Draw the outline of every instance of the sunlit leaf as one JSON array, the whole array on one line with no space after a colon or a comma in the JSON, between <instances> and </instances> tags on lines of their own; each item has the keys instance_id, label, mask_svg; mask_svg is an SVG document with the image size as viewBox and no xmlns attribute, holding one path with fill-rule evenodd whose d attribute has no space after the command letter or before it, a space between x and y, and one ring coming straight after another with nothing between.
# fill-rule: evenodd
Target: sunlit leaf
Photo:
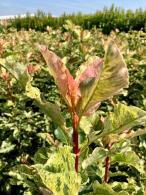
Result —
<instances>
[{"instance_id":1,"label":"sunlit leaf","mask_svg":"<svg viewBox=\"0 0 146 195\"><path fill-rule=\"evenodd\" d=\"M106 119L105 120L103 134L116 133L120 133L124 131L124 130L128 130L137 125L141 125L145 123L146 119L146 112L142 110L139 108L132 106L127 106L123 104L118 103L115 107L114 112L110 113Z\"/></svg>"},{"instance_id":2,"label":"sunlit leaf","mask_svg":"<svg viewBox=\"0 0 146 195\"><path fill-rule=\"evenodd\" d=\"M119 194L115 192L110 186L111 185L105 184L99 184L95 183L93 184L93 188L94 192L93 190L93 195L116 195Z\"/></svg>"},{"instance_id":3,"label":"sunlit leaf","mask_svg":"<svg viewBox=\"0 0 146 195\"><path fill-rule=\"evenodd\" d=\"M102 68L101 66L102 62L101 61L95 62L98 63L97 69L95 69L96 73L94 73L92 77L87 78L86 82L85 80L84 80L80 82L80 88L82 96L78 104L78 109L77 109L80 116L85 114L89 112L90 115L90 110L93 111L95 106L96 109L97 107L101 101L105 100L112 97L113 96L120 93L122 89L128 86L128 71L125 63L121 54L114 41L110 40L107 45L106 52L104 60L104 64ZM91 70L94 66L93 67L91 63Z\"/></svg>"},{"instance_id":4,"label":"sunlit leaf","mask_svg":"<svg viewBox=\"0 0 146 195\"><path fill-rule=\"evenodd\" d=\"M13 149L14 151L15 145L10 142L6 141L2 141L2 143L0 149L0 154L3 154L11 152Z\"/></svg>"},{"instance_id":5,"label":"sunlit leaf","mask_svg":"<svg viewBox=\"0 0 146 195\"><path fill-rule=\"evenodd\" d=\"M140 159L136 154L134 151L127 151L119 153L118 153L112 156L112 161L110 162L114 163L116 162L121 163L127 165L133 166L134 167L141 172L142 170L142 165L140 163Z\"/></svg>"},{"instance_id":6,"label":"sunlit leaf","mask_svg":"<svg viewBox=\"0 0 146 195\"><path fill-rule=\"evenodd\" d=\"M89 134L93 128L94 131L98 129L96 128L99 127L100 123L100 119L97 113L95 113L89 116L83 116L80 121L80 124L79 124L82 131L83 131L87 134Z\"/></svg>"},{"instance_id":7,"label":"sunlit leaf","mask_svg":"<svg viewBox=\"0 0 146 195\"><path fill-rule=\"evenodd\" d=\"M101 71L102 67L102 60L97 57L94 57L85 63L81 65L79 69L76 74L76 81L78 82L80 89L81 93L81 97L77 106L77 109L79 113L84 112L84 115L88 115L92 113L100 104L100 102L95 102L97 103L85 109L89 102L91 97L90 97L93 92L94 94L94 90L100 76Z\"/></svg>"},{"instance_id":8,"label":"sunlit leaf","mask_svg":"<svg viewBox=\"0 0 146 195\"><path fill-rule=\"evenodd\" d=\"M50 156L50 157L46 163L45 166L43 166L39 164L34 165L34 166L36 169L42 180L43 184L55 194L58 195L65 195L63 194L70 195L77 195L79 191L80 183L81 182L80 178L77 174L74 169L74 157L72 153L71 152L71 148L66 146L67 147L60 147L57 152L56 152Z\"/></svg>"},{"instance_id":9,"label":"sunlit leaf","mask_svg":"<svg viewBox=\"0 0 146 195\"><path fill-rule=\"evenodd\" d=\"M59 107L57 105L50 102L45 102L42 100L40 90L37 88L32 86L30 82L28 84L27 82L26 89L26 95L31 98L35 100L37 104L47 116L49 116L52 120L54 122L60 126L64 126L65 121L64 120L63 116L61 114Z\"/></svg>"},{"instance_id":10,"label":"sunlit leaf","mask_svg":"<svg viewBox=\"0 0 146 195\"><path fill-rule=\"evenodd\" d=\"M100 159L100 161L105 158L108 154L108 151L106 149L99 147L98 147L94 149L92 153L93 154L90 154L88 158L83 161L82 166L84 169L91 165L96 164Z\"/></svg>"},{"instance_id":11,"label":"sunlit leaf","mask_svg":"<svg viewBox=\"0 0 146 195\"><path fill-rule=\"evenodd\" d=\"M5 59L0 59L0 65L2 66L16 78L14 79L17 79L20 83L22 87L25 87L27 83L29 80L29 75L27 71L27 67L23 64L21 63L17 63L12 59L14 58L8 57L4 60Z\"/></svg>"},{"instance_id":12,"label":"sunlit leaf","mask_svg":"<svg viewBox=\"0 0 146 195\"><path fill-rule=\"evenodd\" d=\"M49 72L51 76L52 75L59 89L61 94L64 98L65 100L69 105L71 107L75 106L77 102L79 95L78 86L76 82L72 76L69 71L65 66L59 57L54 53L50 51L44 46L39 46L41 52L49 68Z\"/></svg>"}]
</instances>

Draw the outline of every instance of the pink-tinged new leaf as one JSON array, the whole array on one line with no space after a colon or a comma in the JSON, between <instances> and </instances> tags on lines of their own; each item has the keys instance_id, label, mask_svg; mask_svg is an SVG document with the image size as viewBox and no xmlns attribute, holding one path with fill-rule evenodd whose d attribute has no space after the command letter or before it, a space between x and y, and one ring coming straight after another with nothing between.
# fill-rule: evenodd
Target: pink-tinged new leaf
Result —
<instances>
[{"instance_id":1,"label":"pink-tinged new leaf","mask_svg":"<svg viewBox=\"0 0 146 195\"><path fill-rule=\"evenodd\" d=\"M115 95L120 93L123 89L124 88L128 87L129 82L128 71L126 65L122 56L117 46L114 42L113 40L109 40L107 44L106 50L103 67L101 69L101 65L98 67L97 65L97 76L92 78L88 78L88 76L86 81L79 79L77 80L82 80L80 83L80 88L82 97L80 99L77 106L77 111L80 117L87 114L92 113L91 111L94 111L94 107L97 108L101 101L108 99ZM86 71L80 75L82 79L83 77L87 71ZM95 76L94 75L91 70L91 75ZM89 66L93 69L92 65Z\"/></svg>"},{"instance_id":2,"label":"pink-tinged new leaf","mask_svg":"<svg viewBox=\"0 0 146 195\"><path fill-rule=\"evenodd\" d=\"M67 68L66 67L62 61L56 54L51 51L48 50L46 46L39 46L41 52L49 68L49 72L53 77L59 89L61 94L64 98L67 104L71 107L75 107L75 106L77 102L79 97L78 86L77 82L74 79Z\"/></svg>"},{"instance_id":3,"label":"pink-tinged new leaf","mask_svg":"<svg viewBox=\"0 0 146 195\"><path fill-rule=\"evenodd\" d=\"M84 64L81 65L79 71L78 69L76 76L77 74L76 81L78 82L80 89L81 93L81 97L79 100L77 107L77 111L80 116L83 115L89 115L91 114L99 107L100 103L101 102L97 102L93 104L88 107L88 104L90 100L90 94L91 96L97 83L100 77L101 69L102 71L103 60L97 57L94 57Z\"/></svg>"},{"instance_id":4,"label":"pink-tinged new leaf","mask_svg":"<svg viewBox=\"0 0 146 195\"><path fill-rule=\"evenodd\" d=\"M94 59L90 59L90 61L89 61L84 64L82 64L76 74L77 75L76 80L79 84L83 82L85 82L90 78L97 78L95 77L99 76L99 74L102 64L102 60L100 58L96 57L92 58Z\"/></svg>"}]
</instances>

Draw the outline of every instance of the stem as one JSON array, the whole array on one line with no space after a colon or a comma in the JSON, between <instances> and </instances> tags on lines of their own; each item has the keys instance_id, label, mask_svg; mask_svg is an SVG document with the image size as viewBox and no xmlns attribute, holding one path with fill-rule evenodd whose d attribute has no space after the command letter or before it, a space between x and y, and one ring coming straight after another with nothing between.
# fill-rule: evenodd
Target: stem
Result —
<instances>
[{"instance_id":1,"label":"stem","mask_svg":"<svg viewBox=\"0 0 146 195\"><path fill-rule=\"evenodd\" d=\"M108 183L109 179L109 175L110 163L110 158L108 155L105 159L105 172L104 179L104 183ZM111 144L108 144L106 148L109 150L110 150L111 146Z\"/></svg>"},{"instance_id":2,"label":"stem","mask_svg":"<svg viewBox=\"0 0 146 195\"><path fill-rule=\"evenodd\" d=\"M9 97L12 101L13 103L15 100L15 99L12 93L11 87L10 80L7 80L8 89L8 93L7 93Z\"/></svg>"},{"instance_id":3,"label":"stem","mask_svg":"<svg viewBox=\"0 0 146 195\"><path fill-rule=\"evenodd\" d=\"M109 174L110 162L110 158L107 156L105 160L105 172L104 179L104 183L108 183L109 178Z\"/></svg>"},{"instance_id":4,"label":"stem","mask_svg":"<svg viewBox=\"0 0 146 195\"><path fill-rule=\"evenodd\" d=\"M73 151L75 155L75 169L78 174L78 167L79 163L78 165L79 157L79 150L78 135L78 127L79 119L76 113L74 111L73 116Z\"/></svg>"},{"instance_id":5,"label":"stem","mask_svg":"<svg viewBox=\"0 0 146 195\"><path fill-rule=\"evenodd\" d=\"M78 162L79 158L78 153L79 153L78 140L78 133L79 132L75 131L73 133L73 145L74 143L73 149L75 156L75 169L77 173L78 171Z\"/></svg>"}]
</instances>

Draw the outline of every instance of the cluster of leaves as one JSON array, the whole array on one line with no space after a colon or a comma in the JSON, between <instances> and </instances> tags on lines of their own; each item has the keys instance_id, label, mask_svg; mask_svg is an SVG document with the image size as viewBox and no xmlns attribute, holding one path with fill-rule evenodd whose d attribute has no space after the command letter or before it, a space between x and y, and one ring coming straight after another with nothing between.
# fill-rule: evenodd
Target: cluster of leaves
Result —
<instances>
[{"instance_id":1,"label":"cluster of leaves","mask_svg":"<svg viewBox=\"0 0 146 195\"><path fill-rule=\"evenodd\" d=\"M82 117L79 128L81 153L80 158L80 176L75 174L73 162L73 155L70 151L70 147L62 147L63 144L68 144L72 130L71 129L68 137L66 132L71 128L71 118L68 114L67 110L52 79L49 75L50 69L44 65L44 61L36 46L36 43L45 44L53 51L63 58L62 60L66 65L74 76L85 70L81 68L77 73L78 67L85 61L89 61L95 56L104 57L104 45L107 39L99 30L93 29L90 31L84 30L68 21L64 27L67 31L47 29L47 32L42 33L33 31L22 31L18 32L12 28L10 32L0 33L1 41L1 55L0 64L4 66L1 69L1 105L1 134L0 138L1 146L1 163L0 167L1 177L1 192L19 193L38 192L38 190L44 193L48 189L52 190L54 193L71 194L70 189L80 190L80 194L113 194L117 193L122 194L127 193L132 194L143 194L145 181L144 163L145 159L145 142L143 137L133 140L133 138L144 133L143 129L145 118L145 112L135 107L127 107L125 104L137 106L145 109L145 52L146 46L145 37L145 33L131 31L129 34L116 32L110 35L116 42L123 54L129 69L130 75L130 84L129 91L125 90L121 97L111 100L111 103L105 102L101 104L100 110L90 117ZM104 161L108 156L111 161L110 176L109 185L105 184L101 184L103 179L105 165ZM82 84L82 94L85 98L87 93L84 88L91 80L89 79L84 83L85 76L89 76L85 72L79 80ZM84 103L80 100L78 114L82 116ZM60 109L52 115L52 111L59 105ZM129 130L134 126L140 124L139 129ZM26 70L33 78L30 83ZM115 104L119 98L124 104ZM109 143L112 145L112 149L105 148ZM70 103L68 96L64 95L65 100ZM51 180L59 185L55 186L49 182ZM38 101L34 104L30 97ZM15 166L24 163L16 170ZM26 94L22 93L25 86L26 88ZM65 119L67 127L63 128ZM42 147L33 158L35 152ZM59 115L61 109L63 117ZM83 67L89 66L87 62ZM94 85L91 81L89 87ZM56 125L51 121L55 119ZM91 71L91 77L95 76ZM112 111L109 115L106 111ZM11 74L4 69L7 68ZM43 97L39 94L43 92ZM82 177L82 186L80 187L81 181ZM56 82L58 81L58 77L56 77ZM21 80L19 83L15 80ZM61 189L55 189L59 186ZM103 94L107 95L108 91ZM45 115L41 112L45 111ZM56 161L52 159L59 159ZM67 159L70 159L69 163ZM138 156L142 159L141 161Z\"/></svg>"},{"instance_id":2,"label":"cluster of leaves","mask_svg":"<svg viewBox=\"0 0 146 195\"><path fill-rule=\"evenodd\" d=\"M76 14L68 15L65 14L59 17L52 17L51 14L46 14L40 11L37 12L35 16L32 17L32 16L28 14L26 18L23 18L19 17L9 21L8 27L14 27L18 29L19 30L23 28L27 30L32 29L38 30L41 31L45 31L46 27L49 26L56 28L60 27L64 25L66 20L70 20L77 25L81 26L85 29L91 29L96 26L97 28L101 28L102 30L105 34L109 34L112 30L118 29L121 31L127 32L130 30L141 30L141 29L145 30L145 25L146 11L141 9L135 10L137 11L128 10L126 11L122 9L120 9L114 6L111 6L111 8L105 8L101 11L98 11L94 14L87 15L80 13ZM98 10L98 6L97 4L97 8Z\"/></svg>"}]
</instances>

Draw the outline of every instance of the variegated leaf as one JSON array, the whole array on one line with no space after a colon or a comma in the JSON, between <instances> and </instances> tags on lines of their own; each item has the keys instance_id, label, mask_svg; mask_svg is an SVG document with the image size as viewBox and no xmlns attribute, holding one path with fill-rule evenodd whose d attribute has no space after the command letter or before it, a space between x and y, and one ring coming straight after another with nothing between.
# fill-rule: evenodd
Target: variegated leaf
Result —
<instances>
[{"instance_id":1,"label":"variegated leaf","mask_svg":"<svg viewBox=\"0 0 146 195\"><path fill-rule=\"evenodd\" d=\"M99 105L101 101L108 99L117 94L121 92L123 88L128 87L128 71L126 65L120 52L116 44L111 40L109 40L106 49L104 64L102 68L102 61L96 60L98 61L94 60L90 65L89 64L78 80L81 92L81 97L79 100L77 107L77 112L78 112L80 116L89 114L93 112Z\"/></svg>"},{"instance_id":2,"label":"variegated leaf","mask_svg":"<svg viewBox=\"0 0 146 195\"><path fill-rule=\"evenodd\" d=\"M11 73L13 77L15 77L16 80L18 80L22 87L25 88L26 85L30 78L30 77L27 71L27 66L23 65L25 64L17 63L15 62L12 57L8 57L5 59L0 59L0 65L6 69L7 71Z\"/></svg>"},{"instance_id":3,"label":"variegated leaf","mask_svg":"<svg viewBox=\"0 0 146 195\"><path fill-rule=\"evenodd\" d=\"M146 111L144 111L139 108L132 106L128 106L119 103L119 104L116 105L115 108L114 112L109 114L105 120L103 133L102 134L118 133L122 133L123 131L128 130L137 125L141 125L145 123L146 119Z\"/></svg>"},{"instance_id":4,"label":"variegated leaf","mask_svg":"<svg viewBox=\"0 0 146 195\"><path fill-rule=\"evenodd\" d=\"M59 107L57 105L50 102L44 102L41 97L41 93L39 89L35 87L32 86L30 82L28 82L26 86L26 95L31 98L35 100L37 104L42 110L45 114L46 114L58 125L62 127L63 125L64 127L65 122L63 116L61 114Z\"/></svg>"},{"instance_id":5,"label":"variegated leaf","mask_svg":"<svg viewBox=\"0 0 146 195\"><path fill-rule=\"evenodd\" d=\"M89 59L90 60L85 63L86 64L82 64L76 74L77 75L76 80L78 83L80 88L81 94L81 96L78 103L77 107L77 111L79 114L80 115L88 115L95 111L95 110L100 104L100 102L97 102L97 104L95 104L87 108L89 102L91 97L91 94L94 93L94 90L97 83L100 77L100 75L102 68L102 61L100 58L96 57L93 58Z\"/></svg>"},{"instance_id":6,"label":"variegated leaf","mask_svg":"<svg viewBox=\"0 0 146 195\"><path fill-rule=\"evenodd\" d=\"M57 151L50 155L50 157L47 162L43 165L41 164L37 164L33 166L37 171L45 187L52 191L54 195L65 195L63 194L70 195L77 195L79 191L81 183L81 179L79 175L78 176L74 169L74 154L71 153L71 149L73 148L66 146L62 147L59 147Z\"/></svg>"}]
</instances>

